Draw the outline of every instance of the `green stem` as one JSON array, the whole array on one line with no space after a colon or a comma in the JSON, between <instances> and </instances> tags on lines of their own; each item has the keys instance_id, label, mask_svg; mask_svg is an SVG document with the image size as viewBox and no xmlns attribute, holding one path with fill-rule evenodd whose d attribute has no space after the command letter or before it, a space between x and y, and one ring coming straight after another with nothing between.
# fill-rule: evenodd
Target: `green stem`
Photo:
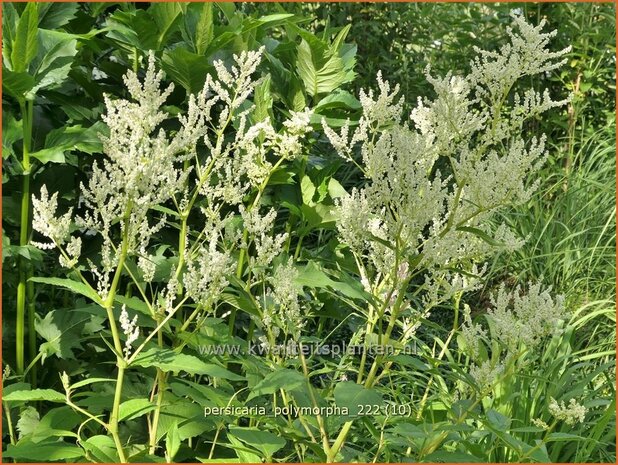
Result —
<instances>
[{"instance_id":1,"label":"green stem","mask_svg":"<svg viewBox=\"0 0 618 465\"><path fill-rule=\"evenodd\" d=\"M126 463L127 461L118 432L118 424L119 408L121 399L125 368L124 363L123 363L118 367L118 371L114 398L114 402L110 419L108 426L108 430L113 438L121 463Z\"/></svg>"},{"instance_id":2,"label":"green stem","mask_svg":"<svg viewBox=\"0 0 618 465\"><path fill-rule=\"evenodd\" d=\"M33 101L21 101L20 106L22 117L23 136L22 165L23 170L20 221L20 247L24 247L28 244L30 225L30 155L32 135ZM25 363L24 349L25 341L25 324L27 281L31 273L29 264L24 257L20 256L18 262L18 269L19 281L17 291L16 336L16 369L18 374L23 374ZM34 333L34 306L28 306L28 310L32 313L29 317L29 332ZM36 348L36 343L29 347L32 356ZM32 340L32 335L29 340Z\"/></svg>"},{"instance_id":3,"label":"green stem","mask_svg":"<svg viewBox=\"0 0 618 465\"><path fill-rule=\"evenodd\" d=\"M3 412L4 412L6 416L6 420L8 428L10 440L11 444L15 446L16 442L13 425L12 423L12 419L10 411L10 407L7 403L3 403Z\"/></svg>"},{"instance_id":4,"label":"green stem","mask_svg":"<svg viewBox=\"0 0 618 465\"><path fill-rule=\"evenodd\" d=\"M118 416L122 393L125 369L127 364L123 357L123 349L118 330L113 310L114 301L128 252L128 238L129 220L133 204L129 202L124 219L123 239L118 263L108 296L104 303L108 318L116 352L118 370L114 396L114 400L108 426L108 430L112 436L121 462L126 464L126 459L122 445L118 433Z\"/></svg>"},{"instance_id":5,"label":"green stem","mask_svg":"<svg viewBox=\"0 0 618 465\"><path fill-rule=\"evenodd\" d=\"M165 388L166 374L159 368L157 368L157 376L156 380L157 388L157 397L156 406L153 414L153 418L150 432L149 449L149 454L154 455L157 447L157 433L160 414L164 396ZM157 331L158 346L163 349L163 336L161 330ZM158 325L160 325L161 321L158 321Z\"/></svg>"}]
</instances>

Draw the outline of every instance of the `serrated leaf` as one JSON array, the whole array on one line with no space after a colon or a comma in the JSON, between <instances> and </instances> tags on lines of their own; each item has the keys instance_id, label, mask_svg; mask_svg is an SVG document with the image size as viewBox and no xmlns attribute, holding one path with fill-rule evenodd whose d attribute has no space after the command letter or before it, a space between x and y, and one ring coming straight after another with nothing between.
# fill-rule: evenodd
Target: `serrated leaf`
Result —
<instances>
[{"instance_id":1,"label":"serrated leaf","mask_svg":"<svg viewBox=\"0 0 618 465\"><path fill-rule=\"evenodd\" d=\"M73 19L74 19L79 8L79 4L76 2L49 2L45 3L41 3L39 7L39 27L45 29L57 29L65 25Z\"/></svg>"},{"instance_id":2,"label":"serrated leaf","mask_svg":"<svg viewBox=\"0 0 618 465\"><path fill-rule=\"evenodd\" d=\"M164 70L172 80L181 85L190 93L195 93L202 89L208 73L214 69L205 57L193 53L181 47L178 47L172 50L166 50L163 55L162 60L162 66Z\"/></svg>"},{"instance_id":3,"label":"serrated leaf","mask_svg":"<svg viewBox=\"0 0 618 465\"><path fill-rule=\"evenodd\" d=\"M52 31L41 29L38 32L39 52L31 67L35 80L35 84L27 96L31 98L41 89L48 89L56 87L62 84L66 79L70 71L74 61L74 57L77 52L77 43L76 36L59 31Z\"/></svg>"},{"instance_id":4,"label":"serrated leaf","mask_svg":"<svg viewBox=\"0 0 618 465\"><path fill-rule=\"evenodd\" d=\"M214 32L213 11L211 2L203 2L200 7L200 11L199 20L196 25L195 30L195 37L194 42L195 50L198 55L204 55L214 36Z\"/></svg>"},{"instance_id":5,"label":"serrated leaf","mask_svg":"<svg viewBox=\"0 0 618 465\"><path fill-rule=\"evenodd\" d=\"M28 2L18 22L12 47L11 58L12 67L14 72L19 73L27 71L29 63L37 56L38 43L37 39L38 25L38 4L34 2Z\"/></svg>"},{"instance_id":6,"label":"serrated leaf","mask_svg":"<svg viewBox=\"0 0 618 465\"><path fill-rule=\"evenodd\" d=\"M179 2L159 2L151 4L147 11L154 21L157 27L158 31L157 41L158 49L165 43L170 34L172 34L177 26L180 19L183 7Z\"/></svg>"},{"instance_id":7,"label":"serrated leaf","mask_svg":"<svg viewBox=\"0 0 618 465\"><path fill-rule=\"evenodd\" d=\"M18 421L16 427L19 434L19 439L21 439L35 431L38 424L39 424L40 418L38 411L32 406L27 406L21 413Z\"/></svg>"},{"instance_id":8,"label":"serrated leaf","mask_svg":"<svg viewBox=\"0 0 618 465\"><path fill-rule=\"evenodd\" d=\"M62 359L74 359L73 348L81 348L80 341L81 332L86 324L90 319L90 316L85 317L74 312L52 310L46 314L43 318L39 317L35 320L35 330L45 341L39 349L43 354L42 363L49 356L54 355Z\"/></svg>"}]
</instances>

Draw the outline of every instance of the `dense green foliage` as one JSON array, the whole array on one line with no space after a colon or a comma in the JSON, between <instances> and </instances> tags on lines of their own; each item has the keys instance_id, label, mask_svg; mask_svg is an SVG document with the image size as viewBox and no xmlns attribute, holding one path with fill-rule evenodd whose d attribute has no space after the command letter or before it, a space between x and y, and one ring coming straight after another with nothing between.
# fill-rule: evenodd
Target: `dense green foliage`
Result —
<instances>
[{"instance_id":1,"label":"dense green foliage","mask_svg":"<svg viewBox=\"0 0 618 465\"><path fill-rule=\"evenodd\" d=\"M227 3L3 3L2 199L3 255L3 458L17 461L164 462L351 462L616 462L615 314L615 10L610 4L466 4L366 3L277 4ZM337 205L347 193L367 183L358 166L338 156L322 129L322 121L337 131L348 122L355 128L363 114L359 91L376 87L376 73L401 88L406 116L420 98L436 96L423 74L429 64L432 76L469 73L475 46L495 51L505 43L514 7L533 25L545 18L558 33L550 42L552 51L571 46L565 66L519 80L514 90L547 88L556 100L572 95L568 104L524 121L525 139L546 133L548 160L534 175L540 187L526 203L507 207L488 220L488 232L504 222L525 242L519 249L491 254L482 285L470 292L458 292L419 317L411 353L351 356L325 353L285 356L250 352L259 343L347 344L394 343L407 330L384 310L390 300L397 309L404 298L423 306L418 293L428 272L419 266L420 275L406 281L402 293L367 289L363 266L339 237ZM163 221L143 250L128 252L131 206L110 225L111 255L121 257L109 294L97 294L99 276L91 270L105 266L105 239L72 220L68 229L82 240L80 261L67 268L58 266L59 250L34 247L45 238L33 229L32 198L41 199L42 186L58 195L59 213L85 212L84 187L109 154L105 99L131 99L122 77L130 70L144 80L150 51L167 84L176 85L162 108L168 114L160 124L168 134L179 134L192 99L217 71L216 60L230 67L238 54L265 47L251 96L219 121L226 108L222 100L213 107L217 116L202 129L219 144L232 147L245 125L239 114L247 112L247 125L273 124L258 137L265 173L234 204L222 204L220 211L230 214L214 242L235 264L221 288L203 304L194 296L184 304L192 283L182 280L192 269L207 274L219 255L210 250L209 262L191 261L203 244L209 194L196 187L186 199L173 193L147 212L154 221ZM472 375L481 361L498 364L503 350L493 318L491 298L499 288L516 293L538 280L565 297L566 316L534 350L511 356L485 387ZM208 153L215 150L201 141L176 163L189 173L186 185L216 185L226 176L251 177L245 172L210 171ZM306 107L313 111L297 155L276 157L282 137L295 138L290 122ZM265 234L254 234L244 214L260 207L278 211ZM293 308L299 301L302 323L295 327L276 285L293 280ZM348 414L270 414L280 406L349 408ZM568 405L572 399L587 410L581 421L560 420L552 401ZM486 331L478 359L471 355L464 332L477 323ZM125 342L132 336L121 316L128 310L140 331L129 357L122 354ZM272 239L283 252L263 264L259 249ZM471 238L497 246L484 230L463 226ZM264 413L211 412L225 407L266 409ZM204 348L239 346L240 353L216 354ZM359 416L358 405L380 406L372 413ZM143 257L152 263L153 276L147 279ZM177 298L175 310L156 307Z\"/></svg>"}]
</instances>

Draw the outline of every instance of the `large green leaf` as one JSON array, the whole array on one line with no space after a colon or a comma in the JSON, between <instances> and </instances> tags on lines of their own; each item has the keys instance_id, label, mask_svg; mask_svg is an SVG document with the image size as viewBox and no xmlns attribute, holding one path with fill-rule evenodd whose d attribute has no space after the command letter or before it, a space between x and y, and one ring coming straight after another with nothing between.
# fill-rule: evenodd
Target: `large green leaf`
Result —
<instances>
[{"instance_id":1,"label":"large green leaf","mask_svg":"<svg viewBox=\"0 0 618 465\"><path fill-rule=\"evenodd\" d=\"M286 443L286 440L270 432L258 430L257 428L244 428L233 426L231 426L228 435L231 435L260 452L267 461L271 461L273 454L284 447Z\"/></svg>"},{"instance_id":2,"label":"large green leaf","mask_svg":"<svg viewBox=\"0 0 618 465\"><path fill-rule=\"evenodd\" d=\"M162 67L171 79L184 87L188 93L196 93L203 88L206 79L206 75L214 70L205 57L198 55L180 47L169 51L165 51L162 58Z\"/></svg>"},{"instance_id":3,"label":"large green leaf","mask_svg":"<svg viewBox=\"0 0 618 465\"><path fill-rule=\"evenodd\" d=\"M84 458L83 450L77 446L61 441L47 441L38 443L34 443L29 440L23 440L14 445L8 443L7 450L2 454L4 458L11 458L21 461L32 462L43 461L47 462L62 461L77 461L73 459Z\"/></svg>"},{"instance_id":4,"label":"large green leaf","mask_svg":"<svg viewBox=\"0 0 618 465\"><path fill-rule=\"evenodd\" d=\"M63 287L83 296L87 297L95 302L100 303L101 300L98 294L89 286L81 282L75 281L70 279L49 277L50 278L42 277L33 277L29 280L36 283L48 284L50 285Z\"/></svg>"},{"instance_id":5,"label":"large green leaf","mask_svg":"<svg viewBox=\"0 0 618 465\"><path fill-rule=\"evenodd\" d=\"M77 52L77 41L76 36L62 32L39 29L38 33L39 51L35 59L32 63L31 69L35 79L35 84L29 95L30 99L39 89L45 89L54 88L62 84L66 79L74 62L74 58Z\"/></svg>"},{"instance_id":6,"label":"large green leaf","mask_svg":"<svg viewBox=\"0 0 618 465\"><path fill-rule=\"evenodd\" d=\"M162 349L154 348L143 352L134 360L133 365L145 367L156 367L166 372L177 372L184 371L191 374L204 375L208 375L213 377L234 380L243 380L243 378L218 365L206 363L194 356L185 354L180 354L168 349Z\"/></svg>"},{"instance_id":7,"label":"large green leaf","mask_svg":"<svg viewBox=\"0 0 618 465\"><path fill-rule=\"evenodd\" d=\"M119 407L119 412L118 416L120 421L125 420L130 420L141 416L155 409L156 407L149 399L145 398L138 398L134 399L130 399L121 403Z\"/></svg>"},{"instance_id":8,"label":"large green leaf","mask_svg":"<svg viewBox=\"0 0 618 465\"><path fill-rule=\"evenodd\" d=\"M2 48L3 64L10 66L12 49L17 27L19 16L12 2L3 2L2 9Z\"/></svg>"},{"instance_id":9,"label":"large green leaf","mask_svg":"<svg viewBox=\"0 0 618 465\"><path fill-rule=\"evenodd\" d=\"M39 317L35 320L35 326L36 332L46 341L40 345L39 351L42 352L42 362L51 355L55 355L59 358L64 359L74 359L73 348L81 348L80 341L81 333L85 325L92 318L75 312L51 310L43 318Z\"/></svg>"},{"instance_id":10,"label":"large green leaf","mask_svg":"<svg viewBox=\"0 0 618 465\"><path fill-rule=\"evenodd\" d=\"M312 288L330 288L339 292L348 297L356 299L366 299L371 298L371 295L364 291L360 283L351 283L336 281L331 278L323 269L320 265L313 261L309 261L305 267L299 269L299 274L296 280L296 284Z\"/></svg>"},{"instance_id":11,"label":"large green leaf","mask_svg":"<svg viewBox=\"0 0 618 465\"><path fill-rule=\"evenodd\" d=\"M29 1L18 22L12 47L11 58L11 62L13 71L18 73L27 71L29 63L37 56L38 43L37 39L38 19L38 3Z\"/></svg>"},{"instance_id":12,"label":"large green leaf","mask_svg":"<svg viewBox=\"0 0 618 465\"><path fill-rule=\"evenodd\" d=\"M353 68L355 63L355 54L356 50L354 46L343 47L343 41L350 26L348 25L339 34L331 46L309 35L303 30L303 38L297 50L297 56L296 67L299 75L304 83L306 92L313 97L323 94L327 94L335 90L343 84L350 81L354 78Z\"/></svg>"},{"instance_id":13,"label":"large green leaf","mask_svg":"<svg viewBox=\"0 0 618 465\"><path fill-rule=\"evenodd\" d=\"M156 24L158 31L157 41L158 49L165 43L167 38L174 32L181 18L181 14L186 6L178 2L155 2L157 3L152 3L148 9L148 12Z\"/></svg>"},{"instance_id":14,"label":"large green leaf","mask_svg":"<svg viewBox=\"0 0 618 465\"><path fill-rule=\"evenodd\" d=\"M39 4L39 27L45 29L57 29L65 25L69 22L74 19L79 8L79 4L76 2L47 2Z\"/></svg>"},{"instance_id":15,"label":"large green leaf","mask_svg":"<svg viewBox=\"0 0 618 465\"><path fill-rule=\"evenodd\" d=\"M31 390L24 390L14 391L2 397L2 402L12 402L35 401L44 401L64 403L65 401L65 395L52 389L35 389Z\"/></svg>"},{"instance_id":16,"label":"large green leaf","mask_svg":"<svg viewBox=\"0 0 618 465\"><path fill-rule=\"evenodd\" d=\"M263 395L276 393L281 389L291 390L302 385L305 381L304 375L296 371L288 369L281 369L274 372L270 373L254 387L252 388L247 400Z\"/></svg>"},{"instance_id":17,"label":"large green leaf","mask_svg":"<svg viewBox=\"0 0 618 465\"><path fill-rule=\"evenodd\" d=\"M383 401L382 396L376 391L350 381L338 383L335 387L334 392L335 402L338 407L347 408L349 416L357 416L362 410L363 414L371 411L376 406L383 406Z\"/></svg>"},{"instance_id":18,"label":"large green leaf","mask_svg":"<svg viewBox=\"0 0 618 465\"><path fill-rule=\"evenodd\" d=\"M200 10L199 19L195 25L194 34L194 42L195 52L199 55L204 55L214 37L214 31L213 10L211 2L205 2L201 4L197 4Z\"/></svg>"},{"instance_id":19,"label":"large green leaf","mask_svg":"<svg viewBox=\"0 0 618 465\"><path fill-rule=\"evenodd\" d=\"M87 440L81 442L83 448L93 457L102 463L119 463L120 461L114 441L111 437L103 435L97 435L88 438Z\"/></svg>"},{"instance_id":20,"label":"large green leaf","mask_svg":"<svg viewBox=\"0 0 618 465\"><path fill-rule=\"evenodd\" d=\"M132 12L117 10L107 18L107 37L111 39L131 52L136 48L141 51L158 50L159 46L158 41L158 29L156 24L150 15L145 10L139 9Z\"/></svg>"},{"instance_id":21,"label":"large green leaf","mask_svg":"<svg viewBox=\"0 0 618 465\"><path fill-rule=\"evenodd\" d=\"M7 94L18 100L22 100L25 98L25 94L29 92L33 87L35 83L34 77L26 72L13 72L4 67L3 66L2 83L3 91Z\"/></svg>"},{"instance_id":22,"label":"large green leaf","mask_svg":"<svg viewBox=\"0 0 618 465\"><path fill-rule=\"evenodd\" d=\"M178 451L180 447L181 443L181 438L179 433L178 424L177 422L174 422L171 427L167 432L165 444L166 444L166 459L170 462L172 462Z\"/></svg>"}]
</instances>

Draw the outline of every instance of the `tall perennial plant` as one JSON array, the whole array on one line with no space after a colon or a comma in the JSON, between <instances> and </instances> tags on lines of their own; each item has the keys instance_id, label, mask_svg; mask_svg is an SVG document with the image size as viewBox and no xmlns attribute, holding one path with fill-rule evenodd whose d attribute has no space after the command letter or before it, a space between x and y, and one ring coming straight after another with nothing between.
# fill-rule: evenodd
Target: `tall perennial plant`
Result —
<instances>
[{"instance_id":1,"label":"tall perennial plant","mask_svg":"<svg viewBox=\"0 0 618 465\"><path fill-rule=\"evenodd\" d=\"M35 244L44 249L58 248L60 263L80 282L69 285L104 309L113 340L108 346L117 366L113 403L106 418L91 414L72 401L82 384L72 384L67 374L62 375L67 404L111 434L119 459L124 463L142 451L119 433L120 412L125 376L135 366L157 368L151 388L152 409L148 415L148 453L158 454L162 436L158 428L172 373L184 368L165 366L166 357L177 361L190 336L198 333L209 317L227 318L230 336L267 345L305 340L304 328L313 325L311 307L299 276L300 264L286 254L291 232L277 223L283 209L265 195L275 173L285 165L307 154L307 138L320 127L311 123L312 110L290 111L280 128L249 98L263 82L255 77L264 49L235 56L232 66L215 60L216 73L207 77L203 90L189 97L187 111L172 118L164 108L173 87L161 88L163 74L156 70L154 54L150 54L144 80L131 70L124 77L129 99L106 98L104 158L93 165L89 181L81 187L80 204L60 215L57 196L44 187L33 199L34 229L48 240ZM402 348L416 339L417 330L435 309L450 301L459 314L462 296L482 284L486 260L498 250L514 250L523 242L506 226L492 227L489 219L504 207L528 201L539 183L531 181L546 157L544 135L528 136L527 122L567 102L525 87L531 76L540 76L560 66L568 49L553 52L547 48L552 35L514 14L514 27L508 29L509 42L495 51L480 50L467 75L426 76L436 92L434 99L420 99L410 115L404 115L398 88L377 75L377 89L359 93L362 115L357 125L334 129L324 120L321 129L339 155L361 172L365 182L342 196L334 210L338 241L356 264L354 275L368 299L358 306L364 320L349 340ZM469 361L457 389L476 405L489 395L497 382L533 354L534 348L557 329L565 313L561 297L554 297L539 284L531 283L527 289L499 290L488 313L490 331L473 320L464 306L461 329L457 317L448 341L456 336ZM312 418L298 417L304 431L320 447L327 462L340 460L355 419L336 424L317 414ZM389 375L394 358L364 353L359 360L345 361L347 371L354 371L356 384L369 391ZM574 400L568 407L553 400L548 409L557 420L578 421L587 413ZM314 368L301 352L296 365L306 380L310 404L317 406ZM155 237L164 230L176 232L176 250L157 250ZM267 393L287 404L297 400L284 383ZM82 236L100 237L97 254L82 253ZM205 370L214 386L218 378L233 379L234 373L220 366L219 376ZM249 315L249 326L240 326L236 316L238 307ZM415 415L422 417L427 395L414 404ZM177 449L171 446L168 428L166 458L172 460ZM271 354L272 366L288 367L286 360ZM137 312L130 288L142 304ZM166 255L168 267L161 267L161 254ZM236 289L236 300L230 299L229 287ZM233 395L244 397L244 386ZM466 411L456 421L464 422Z\"/></svg>"}]
</instances>

